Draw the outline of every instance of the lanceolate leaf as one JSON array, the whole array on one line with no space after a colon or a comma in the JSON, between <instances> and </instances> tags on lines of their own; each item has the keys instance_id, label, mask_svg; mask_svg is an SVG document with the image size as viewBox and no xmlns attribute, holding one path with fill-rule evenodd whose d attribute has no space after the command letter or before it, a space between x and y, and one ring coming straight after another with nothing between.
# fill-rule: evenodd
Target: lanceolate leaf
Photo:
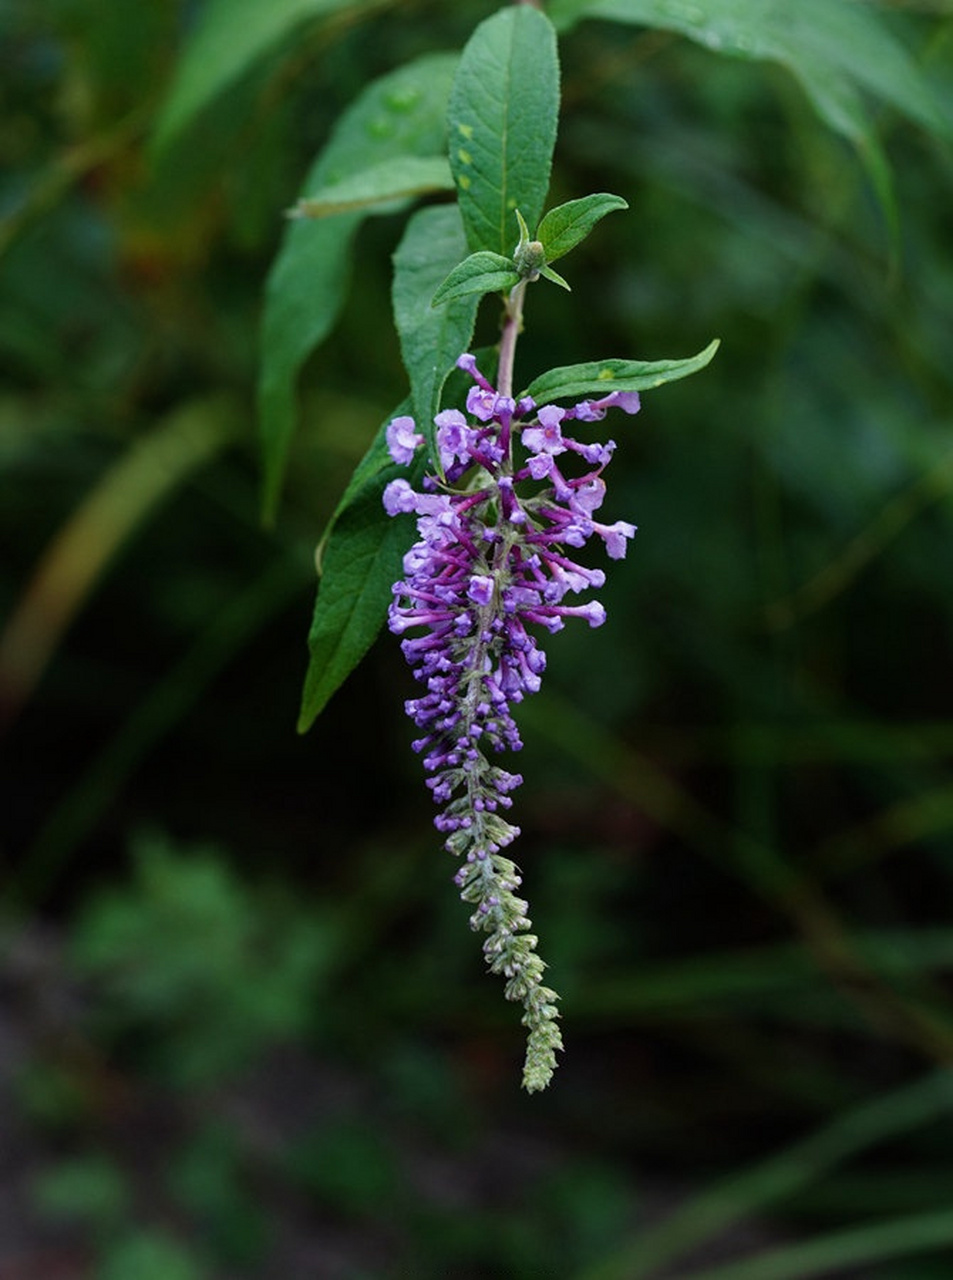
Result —
<instances>
[{"instance_id":1,"label":"lanceolate leaf","mask_svg":"<svg viewBox=\"0 0 953 1280\"><path fill-rule=\"evenodd\" d=\"M362 486L337 518L323 554L323 568L309 641L310 655L298 725L300 733L307 729L370 647L384 622L392 584L400 578L403 558L414 538L414 522L411 516L388 517L382 506L381 496L386 482L399 473L393 466Z\"/></svg>"},{"instance_id":2,"label":"lanceolate leaf","mask_svg":"<svg viewBox=\"0 0 953 1280\"><path fill-rule=\"evenodd\" d=\"M567 281L550 266L545 266L540 269L541 276L569 292L571 292L571 288Z\"/></svg>"},{"instance_id":3,"label":"lanceolate leaf","mask_svg":"<svg viewBox=\"0 0 953 1280\"><path fill-rule=\"evenodd\" d=\"M381 492L389 479L398 474L393 469L395 465L389 453L386 437L387 426L395 417L410 414L413 404L406 398L383 422L351 476L322 534L316 554L319 577L324 574L324 554L338 519L356 499L361 492L384 471L390 469L391 473L381 485Z\"/></svg>"},{"instance_id":4,"label":"lanceolate leaf","mask_svg":"<svg viewBox=\"0 0 953 1280\"><path fill-rule=\"evenodd\" d=\"M316 19L343 9L369 8L372 0L265 0L209 0L203 8L180 61L172 87L160 113L154 137L154 147L162 150L210 102L309 19Z\"/></svg>"},{"instance_id":5,"label":"lanceolate leaf","mask_svg":"<svg viewBox=\"0 0 953 1280\"><path fill-rule=\"evenodd\" d=\"M391 585L401 576L402 558L415 537L413 517L389 517L382 507L382 492L391 479L404 474L415 484L424 465L423 451L412 470L394 465L386 448L386 427L393 417L407 413L411 404L404 402L386 419L352 477L327 527L319 551L320 580L309 642L310 656L298 725L300 733L306 731L334 693L369 649L385 620Z\"/></svg>"},{"instance_id":6,"label":"lanceolate leaf","mask_svg":"<svg viewBox=\"0 0 953 1280\"><path fill-rule=\"evenodd\" d=\"M438 308L430 306L434 291L449 269L467 251L459 212L454 204L418 210L410 220L394 259L393 306L404 364L410 379L414 417L419 430L425 434L433 454L433 417L438 410L443 384L457 357L469 348L480 298L478 293L451 301Z\"/></svg>"},{"instance_id":7,"label":"lanceolate leaf","mask_svg":"<svg viewBox=\"0 0 953 1280\"><path fill-rule=\"evenodd\" d=\"M300 199L291 212L294 217L321 218L401 199L439 191L452 190L454 184L446 158L403 156L382 162Z\"/></svg>"},{"instance_id":8,"label":"lanceolate leaf","mask_svg":"<svg viewBox=\"0 0 953 1280\"><path fill-rule=\"evenodd\" d=\"M351 241L364 213L353 212L320 221L298 220L290 223L267 283L258 394L264 459L264 507L266 518L273 517L296 419L296 380L303 363L333 328L343 302L349 267ZM415 61L369 86L340 120L331 139L304 182L303 194L340 182L399 156L440 157L444 152L445 112L455 61L451 55L433 55Z\"/></svg>"},{"instance_id":9,"label":"lanceolate leaf","mask_svg":"<svg viewBox=\"0 0 953 1280\"><path fill-rule=\"evenodd\" d=\"M449 159L455 180L469 248L510 255L519 239L515 211L518 206L529 225L535 226L541 216L549 183L559 104L559 71L554 29L541 12L529 4L507 6L480 24L464 49L450 99L448 114Z\"/></svg>"},{"instance_id":10,"label":"lanceolate leaf","mask_svg":"<svg viewBox=\"0 0 953 1280\"><path fill-rule=\"evenodd\" d=\"M479 251L469 256L452 270L433 295L431 306L436 307L453 299L475 294L481 296L487 293L511 288L519 282L520 277L514 266L512 259L490 251Z\"/></svg>"},{"instance_id":11,"label":"lanceolate leaf","mask_svg":"<svg viewBox=\"0 0 953 1280\"><path fill-rule=\"evenodd\" d=\"M389 517L382 506L383 490L392 479L405 475L416 489L427 465L427 450L421 449L409 468L394 465L386 446L386 427L393 418L411 413L411 400L405 400L385 419L353 475L327 526L318 550L320 580L309 642L310 656L298 725L299 732L305 732L370 647L385 621L393 583L401 577L403 557L415 538L414 519L409 516ZM476 350L478 365L490 380L496 377L495 348ZM453 368L448 377L455 393L450 400L462 402L471 379ZM466 342L456 351L456 339L446 330L446 350L461 354ZM431 403L436 407L441 387L435 386ZM423 212L448 214L448 210L432 210ZM438 378L440 386L448 379Z\"/></svg>"},{"instance_id":12,"label":"lanceolate leaf","mask_svg":"<svg viewBox=\"0 0 953 1280\"><path fill-rule=\"evenodd\" d=\"M628 208L628 204L623 198L607 193L596 193L558 206L548 212L540 224L535 236L545 248L547 263L551 263L567 253L579 243L586 238L596 223L609 212Z\"/></svg>"},{"instance_id":13,"label":"lanceolate leaf","mask_svg":"<svg viewBox=\"0 0 953 1280\"><path fill-rule=\"evenodd\" d=\"M716 339L694 357L678 360L664 360L645 362L615 359L555 368L535 379L522 395L531 395L538 404L556 399L584 397L597 398L614 391L639 391L653 388L687 376L704 368L712 359L720 343Z\"/></svg>"}]
</instances>

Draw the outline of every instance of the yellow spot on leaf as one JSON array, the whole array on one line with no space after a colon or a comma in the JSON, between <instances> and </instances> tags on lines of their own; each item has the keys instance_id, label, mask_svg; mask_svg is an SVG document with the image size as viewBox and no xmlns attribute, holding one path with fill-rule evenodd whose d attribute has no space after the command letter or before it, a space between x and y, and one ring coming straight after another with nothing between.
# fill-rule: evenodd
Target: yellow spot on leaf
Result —
<instances>
[{"instance_id":1,"label":"yellow spot on leaf","mask_svg":"<svg viewBox=\"0 0 953 1280\"><path fill-rule=\"evenodd\" d=\"M461 135L468 140L472 138L474 130L472 125L462 123L458 123L457 129Z\"/></svg>"},{"instance_id":2,"label":"yellow spot on leaf","mask_svg":"<svg viewBox=\"0 0 953 1280\"><path fill-rule=\"evenodd\" d=\"M610 368L602 368L597 374L597 380L610 380L615 376L614 371Z\"/></svg>"},{"instance_id":3,"label":"yellow spot on leaf","mask_svg":"<svg viewBox=\"0 0 953 1280\"><path fill-rule=\"evenodd\" d=\"M469 176L465 175L458 176L458 186L463 190L469 190L471 183Z\"/></svg>"},{"instance_id":4,"label":"yellow spot on leaf","mask_svg":"<svg viewBox=\"0 0 953 1280\"><path fill-rule=\"evenodd\" d=\"M467 165L472 164L472 157L470 153L461 147L457 153L458 158L461 163Z\"/></svg>"}]
</instances>

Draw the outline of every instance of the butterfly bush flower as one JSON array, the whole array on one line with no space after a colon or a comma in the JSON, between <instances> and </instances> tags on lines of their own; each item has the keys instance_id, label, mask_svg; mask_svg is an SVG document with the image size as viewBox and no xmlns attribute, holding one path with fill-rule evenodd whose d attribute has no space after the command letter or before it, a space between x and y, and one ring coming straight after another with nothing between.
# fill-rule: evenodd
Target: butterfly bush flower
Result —
<instances>
[{"instance_id":1,"label":"butterfly bush flower","mask_svg":"<svg viewBox=\"0 0 953 1280\"><path fill-rule=\"evenodd\" d=\"M599 627L606 611L596 598L567 602L604 585L604 571L581 566L570 555L596 534L613 560L623 557L636 528L623 520L608 525L595 519L606 493L602 475L616 444L579 442L566 433L573 423L597 423L613 405L632 415L640 409L638 393L615 393L565 409L500 395L481 373L472 354L456 361L475 381L466 400L467 415L451 408L436 415L436 444L442 476L425 474L419 493L404 478L394 479L382 497L388 514L414 513L419 538L404 558L404 578L394 586L388 620L423 691L405 707L420 732L412 747L422 755L428 786L441 810L434 823L445 837L445 847L461 861L454 880L472 911L470 926L487 934L483 949L490 970L506 976L506 998L522 1003L528 1038L523 1084L530 1092L546 1087L562 1047L555 993L542 982L545 965L538 955L517 866L504 852L520 832L507 816L522 776L493 763L493 756L522 747L512 708L539 689L547 658L537 639L540 631L556 633L573 617ZM410 417L396 417L386 431L391 458L407 464L423 440Z\"/></svg>"}]
</instances>

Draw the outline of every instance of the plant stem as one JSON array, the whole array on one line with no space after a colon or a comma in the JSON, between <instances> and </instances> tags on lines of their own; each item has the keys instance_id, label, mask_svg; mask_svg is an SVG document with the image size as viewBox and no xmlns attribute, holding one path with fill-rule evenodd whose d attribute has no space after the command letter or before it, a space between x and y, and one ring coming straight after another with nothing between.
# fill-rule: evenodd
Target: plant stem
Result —
<instances>
[{"instance_id":1,"label":"plant stem","mask_svg":"<svg viewBox=\"0 0 953 1280\"><path fill-rule=\"evenodd\" d=\"M506 302L506 308L501 337L497 387L500 395L512 397L514 363L516 340L522 328L522 310L527 281L522 279L511 291Z\"/></svg>"}]
</instances>

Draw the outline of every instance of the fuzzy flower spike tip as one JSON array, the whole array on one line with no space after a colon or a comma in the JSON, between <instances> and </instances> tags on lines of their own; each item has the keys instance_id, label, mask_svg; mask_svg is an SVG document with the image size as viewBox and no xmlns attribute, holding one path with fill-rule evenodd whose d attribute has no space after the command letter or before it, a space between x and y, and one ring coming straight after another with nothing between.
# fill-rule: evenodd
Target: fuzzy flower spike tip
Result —
<instances>
[{"instance_id":1,"label":"fuzzy flower spike tip","mask_svg":"<svg viewBox=\"0 0 953 1280\"><path fill-rule=\"evenodd\" d=\"M491 762L501 752L519 750L522 744L512 709L539 688L546 661L537 633L559 631L568 619L579 618L596 628L606 619L600 601L567 602L602 586L604 571L579 564L572 556L596 534L612 559L622 558L636 527L621 520L608 525L597 518L606 491L602 475L616 444L582 442L566 434L568 425L597 422L615 405L631 415L639 410L638 393L618 392L565 409L499 394L481 373L473 356L465 353L456 364L473 378L464 413L446 408L434 418L440 467L424 475L419 493L403 478L392 480L382 498L388 514L415 513L419 538L403 559L404 577L394 585L388 620L423 691L405 705L420 734L412 746L423 758L447 850L461 861L454 880L471 908L470 926L487 934L483 949L489 969L507 978L506 997L523 1005L528 1038L522 1084L530 1092L546 1087L562 1047L555 992L543 983L544 964L537 952L525 901L517 895L522 879L514 862L503 852L520 832L506 817L522 776ZM406 465L424 441L411 417L392 420L386 436L393 461Z\"/></svg>"}]
</instances>

